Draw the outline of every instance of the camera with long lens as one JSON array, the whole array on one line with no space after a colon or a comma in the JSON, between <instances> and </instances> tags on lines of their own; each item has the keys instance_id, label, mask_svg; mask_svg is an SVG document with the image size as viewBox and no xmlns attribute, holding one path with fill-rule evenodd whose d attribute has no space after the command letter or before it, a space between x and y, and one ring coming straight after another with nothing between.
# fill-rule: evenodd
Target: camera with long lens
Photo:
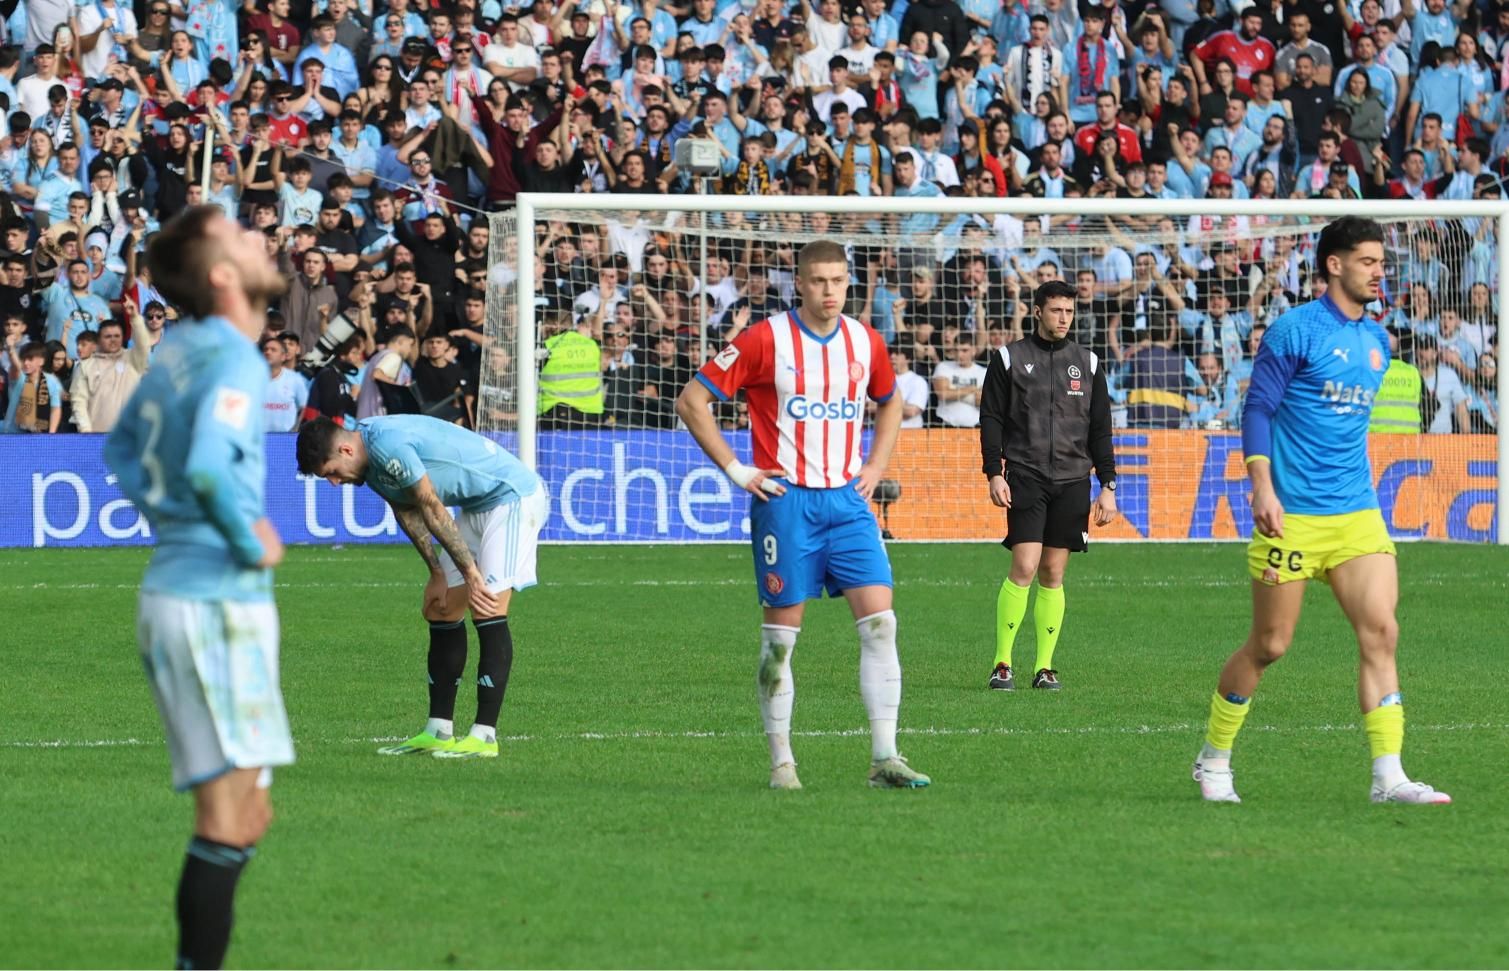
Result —
<instances>
[{"instance_id":1,"label":"camera with long lens","mask_svg":"<svg viewBox=\"0 0 1509 971\"><path fill-rule=\"evenodd\" d=\"M297 368L300 373L311 379L334 358L336 350L359 330L344 314L338 314L330 320L319 340L313 348L304 354Z\"/></svg>"}]
</instances>

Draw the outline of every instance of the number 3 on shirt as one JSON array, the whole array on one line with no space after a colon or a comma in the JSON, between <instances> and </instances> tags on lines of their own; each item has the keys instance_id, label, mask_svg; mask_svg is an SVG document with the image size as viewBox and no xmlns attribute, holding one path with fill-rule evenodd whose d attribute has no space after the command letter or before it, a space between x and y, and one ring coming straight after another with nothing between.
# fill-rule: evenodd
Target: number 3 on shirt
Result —
<instances>
[{"instance_id":1,"label":"number 3 on shirt","mask_svg":"<svg viewBox=\"0 0 1509 971\"><path fill-rule=\"evenodd\" d=\"M762 542L762 546L764 554L764 561L767 566L773 565L777 562L778 552L777 537L773 534L764 536Z\"/></svg>"},{"instance_id":2,"label":"number 3 on shirt","mask_svg":"<svg viewBox=\"0 0 1509 971\"><path fill-rule=\"evenodd\" d=\"M148 487L143 497L144 503L148 506L155 507L161 502L165 494L164 474L161 463L155 452L162 430L163 418L160 403L149 400L143 403L139 413L142 422L148 426L148 434L142 450L140 461L148 479Z\"/></svg>"}]
</instances>

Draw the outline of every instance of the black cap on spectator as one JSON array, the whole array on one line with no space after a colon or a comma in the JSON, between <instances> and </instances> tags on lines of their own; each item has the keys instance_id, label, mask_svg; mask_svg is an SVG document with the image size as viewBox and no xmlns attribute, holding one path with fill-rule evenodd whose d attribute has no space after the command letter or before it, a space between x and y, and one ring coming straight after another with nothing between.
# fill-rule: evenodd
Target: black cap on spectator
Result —
<instances>
[{"instance_id":1,"label":"black cap on spectator","mask_svg":"<svg viewBox=\"0 0 1509 971\"><path fill-rule=\"evenodd\" d=\"M105 91L111 90L118 91L124 91L124 86L123 82L116 78L106 78L96 86L98 90Z\"/></svg>"},{"instance_id":2,"label":"black cap on spectator","mask_svg":"<svg viewBox=\"0 0 1509 971\"><path fill-rule=\"evenodd\" d=\"M118 199L118 203L122 209L140 209L142 204L141 196L136 191L132 190L119 194Z\"/></svg>"},{"instance_id":3,"label":"black cap on spectator","mask_svg":"<svg viewBox=\"0 0 1509 971\"><path fill-rule=\"evenodd\" d=\"M1350 165L1343 161L1334 161L1330 167L1330 175L1345 176L1350 173Z\"/></svg>"},{"instance_id":4,"label":"black cap on spectator","mask_svg":"<svg viewBox=\"0 0 1509 971\"><path fill-rule=\"evenodd\" d=\"M968 133L977 136L979 135L979 125L972 119L967 119L959 125L959 133Z\"/></svg>"},{"instance_id":5,"label":"black cap on spectator","mask_svg":"<svg viewBox=\"0 0 1509 971\"><path fill-rule=\"evenodd\" d=\"M88 127L92 130L97 129L103 131L108 131L110 127L108 120L102 117L97 117L89 120Z\"/></svg>"},{"instance_id":6,"label":"black cap on spectator","mask_svg":"<svg viewBox=\"0 0 1509 971\"><path fill-rule=\"evenodd\" d=\"M429 49L427 44L420 38L411 37L404 42L402 49L402 53L409 54L424 55Z\"/></svg>"},{"instance_id":7,"label":"black cap on spectator","mask_svg":"<svg viewBox=\"0 0 1509 971\"><path fill-rule=\"evenodd\" d=\"M174 121L183 120L191 117L193 113L189 107L181 102L173 102L165 107L163 110L164 117L169 121Z\"/></svg>"}]
</instances>

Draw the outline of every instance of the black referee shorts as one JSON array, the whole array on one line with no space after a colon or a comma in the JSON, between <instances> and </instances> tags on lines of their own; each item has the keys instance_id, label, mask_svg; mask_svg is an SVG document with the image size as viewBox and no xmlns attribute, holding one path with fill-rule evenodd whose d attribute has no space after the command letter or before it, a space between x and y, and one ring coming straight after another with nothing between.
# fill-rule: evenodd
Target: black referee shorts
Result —
<instances>
[{"instance_id":1,"label":"black referee shorts","mask_svg":"<svg viewBox=\"0 0 1509 971\"><path fill-rule=\"evenodd\" d=\"M1051 482L1028 470L1008 470L1007 478L1011 491L1011 505L1007 514L1008 533L1002 544L1009 549L1019 543L1040 543L1047 547L1066 549L1072 552L1081 552L1087 549L1090 504L1091 506L1089 477L1067 482Z\"/></svg>"}]
</instances>

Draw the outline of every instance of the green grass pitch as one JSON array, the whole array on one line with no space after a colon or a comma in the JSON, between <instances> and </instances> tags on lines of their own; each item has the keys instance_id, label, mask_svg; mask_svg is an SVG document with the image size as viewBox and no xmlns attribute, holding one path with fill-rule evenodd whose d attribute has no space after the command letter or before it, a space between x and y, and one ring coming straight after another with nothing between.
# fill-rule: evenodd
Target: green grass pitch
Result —
<instances>
[{"instance_id":1,"label":"green grass pitch","mask_svg":"<svg viewBox=\"0 0 1509 971\"><path fill-rule=\"evenodd\" d=\"M842 603L813 603L795 655L795 741L805 792L771 793L754 691L758 615L746 548L545 548L540 587L520 595L511 611L518 654L503 715L504 758L481 762L379 758L376 740L412 733L426 713L420 564L409 548L294 549L279 576L284 686L300 755L273 788L278 818L241 883L232 967L476 967L1503 966L1509 955L1509 827L1505 821L1509 731L1505 622L1509 555L1502 549L1417 544L1402 548L1401 663L1408 715L1406 768L1455 796L1450 808L1369 806L1367 749L1355 703L1355 647L1326 588L1313 584L1294 650L1266 679L1237 750L1241 806L1204 806L1188 776L1215 676L1249 621L1241 546L1101 546L1071 562L1060 694L987 692L993 605L1007 557L998 546L893 546L905 684L902 749L935 783L928 791L870 791L854 629ZM166 752L133 641L134 599L144 551L0 553L0 616L5 617L5 712L0 739L0 965L163 967L173 954L172 895L190 823L190 799L170 792ZM1017 645L1018 668L1031 668L1031 630ZM464 686L457 721L468 723L474 699Z\"/></svg>"}]
</instances>

